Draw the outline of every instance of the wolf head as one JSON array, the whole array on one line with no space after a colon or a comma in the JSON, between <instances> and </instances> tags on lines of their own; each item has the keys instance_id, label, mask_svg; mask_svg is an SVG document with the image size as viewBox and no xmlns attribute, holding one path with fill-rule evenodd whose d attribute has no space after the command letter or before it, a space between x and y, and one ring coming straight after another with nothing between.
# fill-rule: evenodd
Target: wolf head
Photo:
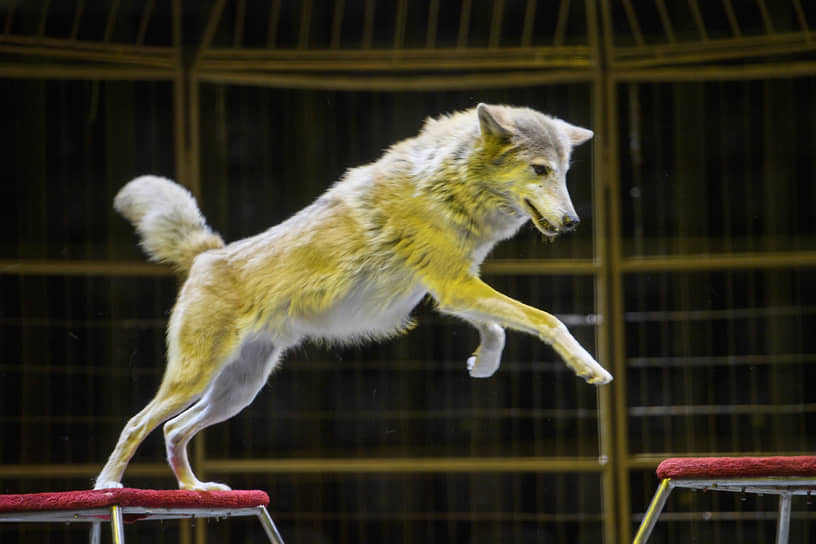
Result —
<instances>
[{"instance_id":1,"label":"wolf head","mask_svg":"<svg viewBox=\"0 0 816 544\"><path fill-rule=\"evenodd\" d=\"M580 221L572 203L566 185L566 175L569 168L572 148L589 140L593 135L592 131L526 108L479 104L476 110L479 122L483 157L481 164L483 178L507 197L513 207L530 218L537 229L549 239L574 229Z\"/></svg>"}]
</instances>

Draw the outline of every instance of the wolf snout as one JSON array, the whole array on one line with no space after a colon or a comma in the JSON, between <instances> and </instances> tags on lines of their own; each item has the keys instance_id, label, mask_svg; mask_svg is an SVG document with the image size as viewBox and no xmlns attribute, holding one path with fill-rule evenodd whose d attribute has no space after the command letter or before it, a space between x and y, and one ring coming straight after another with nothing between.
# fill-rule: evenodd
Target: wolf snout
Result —
<instances>
[{"instance_id":1,"label":"wolf snout","mask_svg":"<svg viewBox=\"0 0 816 544\"><path fill-rule=\"evenodd\" d=\"M563 216L561 223L561 230L567 232L575 230L580 223L580 219L576 216L569 214Z\"/></svg>"}]
</instances>

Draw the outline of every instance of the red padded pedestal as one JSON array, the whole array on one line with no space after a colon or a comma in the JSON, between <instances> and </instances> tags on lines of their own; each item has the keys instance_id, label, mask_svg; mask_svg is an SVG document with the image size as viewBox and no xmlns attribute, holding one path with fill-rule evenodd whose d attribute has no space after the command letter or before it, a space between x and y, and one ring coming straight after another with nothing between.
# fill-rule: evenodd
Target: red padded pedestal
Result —
<instances>
[{"instance_id":1,"label":"red padded pedestal","mask_svg":"<svg viewBox=\"0 0 816 544\"><path fill-rule=\"evenodd\" d=\"M657 476L662 479L669 478L674 480L683 479L722 479L735 478L816 477L816 456L798 456L776 457L713 457L691 458L670 458L663 461L657 468Z\"/></svg>"},{"instance_id":2,"label":"red padded pedestal","mask_svg":"<svg viewBox=\"0 0 816 544\"><path fill-rule=\"evenodd\" d=\"M101 522L110 522L113 542L124 543L125 537L123 524L146 519L221 518L253 516L258 518L271 544L283 544L283 540L266 508L270 499L265 492L257 490L206 491L137 489L130 488L111 488L111 489L0 495L0 522L86 522L92 525L90 536L93 544L100 543Z\"/></svg>"},{"instance_id":3,"label":"red padded pedestal","mask_svg":"<svg viewBox=\"0 0 816 544\"><path fill-rule=\"evenodd\" d=\"M111 489L0 495L0 512L12 512L72 510L103 508L115 505L124 506L135 506L147 508L248 508L268 505L269 497L265 492L258 490L211 491L206 492L183 490L161 490L126 488L113 488Z\"/></svg>"}]
</instances>

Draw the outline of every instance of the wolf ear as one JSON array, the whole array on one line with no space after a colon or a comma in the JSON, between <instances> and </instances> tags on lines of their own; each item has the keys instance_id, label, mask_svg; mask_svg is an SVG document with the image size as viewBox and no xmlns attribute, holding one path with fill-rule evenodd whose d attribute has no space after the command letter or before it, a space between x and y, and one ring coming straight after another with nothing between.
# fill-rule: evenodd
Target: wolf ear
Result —
<instances>
[{"instance_id":1,"label":"wolf ear","mask_svg":"<svg viewBox=\"0 0 816 544\"><path fill-rule=\"evenodd\" d=\"M559 122L561 129L566 135L568 139L573 146L576 146L584 143L591 139L594 135L593 131L591 130L573 125L559 119Z\"/></svg>"},{"instance_id":2,"label":"wolf ear","mask_svg":"<svg viewBox=\"0 0 816 544\"><path fill-rule=\"evenodd\" d=\"M476 107L482 135L485 137L491 137L503 139L507 139L511 136L512 132L507 121L499 108L482 103Z\"/></svg>"}]
</instances>

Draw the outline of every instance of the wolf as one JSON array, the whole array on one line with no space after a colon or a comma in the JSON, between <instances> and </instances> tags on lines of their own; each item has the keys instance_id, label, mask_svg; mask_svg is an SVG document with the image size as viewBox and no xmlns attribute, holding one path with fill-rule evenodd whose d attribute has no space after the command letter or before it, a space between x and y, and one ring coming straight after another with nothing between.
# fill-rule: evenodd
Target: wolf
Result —
<instances>
[{"instance_id":1,"label":"wolf","mask_svg":"<svg viewBox=\"0 0 816 544\"><path fill-rule=\"evenodd\" d=\"M417 136L392 145L378 161L351 169L312 204L266 232L227 244L208 226L190 192L168 179L145 175L128 182L115 197L114 206L136 228L143 249L152 260L170 264L185 279L170 316L167 333L167 366L155 397L126 424L113 451L94 483L96 489L120 487L125 468L145 436L163 422L167 456L180 488L194 490L229 490L224 483L199 481L190 465L186 445L200 430L233 417L251 403L287 350L308 339L344 344L393 337L412 328L411 310L429 294L440 312L463 319L479 331L479 347L465 363L472 377L490 377L499 367L507 328L528 333L551 345L569 367L591 384L605 384L613 379L554 316L500 294L479 279L479 267L495 244L514 235L529 220L549 241L572 230L580 223L565 184L572 148L591 139L593 132L528 108L480 104L476 108L427 120Z\"/></svg>"}]
</instances>

